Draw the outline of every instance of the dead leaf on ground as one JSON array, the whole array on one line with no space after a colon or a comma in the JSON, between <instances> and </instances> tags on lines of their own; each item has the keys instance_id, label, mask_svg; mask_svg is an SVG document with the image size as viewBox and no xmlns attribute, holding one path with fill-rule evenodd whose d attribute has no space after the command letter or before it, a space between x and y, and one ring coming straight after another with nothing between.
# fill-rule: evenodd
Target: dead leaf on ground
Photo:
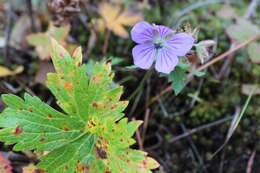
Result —
<instances>
[{"instance_id":1,"label":"dead leaf on ground","mask_svg":"<svg viewBox=\"0 0 260 173\"><path fill-rule=\"evenodd\" d=\"M117 5L113 5L108 3L102 3L99 7L99 14L100 14L107 29L108 29L111 31L115 34L123 38L128 38L129 36L128 32L127 31L124 27L125 26L132 26L143 18L141 14L132 12L133 11L127 10L122 10L121 6Z\"/></svg>"},{"instance_id":2,"label":"dead leaf on ground","mask_svg":"<svg viewBox=\"0 0 260 173\"><path fill-rule=\"evenodd\" d=\"M68 35L70 30L70 26L68 25L61 27L55 27L51 22L48 29L46 32L45 32L33 34L28 35L27 38L28 43L35 47L36 51L38 54L41 60L48 60L50 59L51 45L50 36L57 40L60 43L65 47L67 48L69 45L66 41L66 39Z\"/></svg>"},{"instance_id":3,"label":"dead leaf on ground","mask_svg":"<svg viewBox=\"0 0 260 173\"><path fill-rule=\"evenodd\" d=\"M28 35L31 31L31 24L30 17L26 15L23 15L16 21L12 30L10 40L10 44L11 46L16 48L23 49L27 47L26 40L26 35ZM39 20L35 20L35 24L38 28L39 26ZM35 19L37 19L36 17Z\"/></svg>"},{"instance_id":4,"label":"dead leaf on ground","mask_svg":"<svg viewBox=\"0 0 260 173\"><path fill-rule=\"evenodd\" d=\"M22 66L18 66L16 69L12 70L9 69L3 66L0 66L0 77L3 77L15 75L21 73L24 69L24 67Z\"/></svg>"}]
</instances>

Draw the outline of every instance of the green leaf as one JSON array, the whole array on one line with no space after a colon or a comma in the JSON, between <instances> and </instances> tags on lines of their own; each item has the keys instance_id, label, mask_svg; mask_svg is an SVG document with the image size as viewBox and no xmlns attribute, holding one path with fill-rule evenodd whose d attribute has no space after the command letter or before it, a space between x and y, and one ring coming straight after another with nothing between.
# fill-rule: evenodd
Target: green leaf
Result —
<instances>
[{"instance_id":1,"label":"green leaf","mask_svg":"<svg viewBox=\"0 0 260 173\"><path fill-rule=\"evenodd\" d=\"M178 67L179 67L184 70L187 71L188 71L188 70L190 66L190 64L184 62L180 62L178 65Z\"/></svg>"},{"instance_id":2,"label":"green leaf","mask_svg":"<svg viewBox=\"0 0 260 173\"><path fill-rule=\"evenodd\" d=\"M45 32L36 33L30 34L26 37L27 40L30 45L35 46L36 51L38 54L41 60L45 60L50 58L51 46L50 41L51 43L50 36L54 38L60 42L64 45L66 45L66 44L65 40L70 30L70 26L68 25L61 27L56 27L51 23L50 23L47 31Z\"/></svg>"},{"instance_id":3,"label":"green leaf","mask_svg":"<svg viewBox=\"0 0 260 173\"><path fill-rule=\"evenodd\" d=\"M119 57L112 57L114 56L110 57L110 58L112 61L112 65L118 65L122 63L123 61L124 63L124 59Z\"/></svg>"},{"instance_id":4,"label":"green leaf","mask_svg":"<svg viewBox=\"0 0 260 173\"><path fill-rule=\"evenodd\" d=\"M172 87L175 93L175 95L178 95L182 90L185 86L186 74L186 70L178 66L177 66L174 71L171 72L168 78L169 78L169 81L172 82Z\"/></svg>"},{"instance_id":5,"label":"green leaf","mask_svg":"<svg viewBox=\"0 0 260 173\"><path fill-rule=\"evenodd\" d=\"M48 78L47 85L57 100L58 105L62 108L62 111L58 111L41 101L38 97L25 94L23 99L14 95L2 95L3 100L7 107L1 114L0 119L0 140L8 144L14 144L14 150L18 151L33 150L37 152L42 150L44 154L40 159L39 167L43 169L48 173L83 173L88 166L88 173L103 173L108 172L119 173L123 172L128 173L151 173L151 169L158 168L158 162L147 156L147 153L129 148L135 141L132 137L141 123L140 121L133 121L129 122L124 116L123 112L127 105L128 101L119 101L122 94L122 87L114 84L112 80L114 75L111 71L111 64L98 63L87 66L82 64L82 59L81 48L77 48L71 56L65 49L52 39L52 50L51 55L56 71L57 72L48 74ZM87 74L86 67L91 67Z\"/></svg>"},{"instance_id":6,"label":"green leaf","mask_svg":"<svg viewBox=\"0 0 260 173\"><path fill-rule=\"evenodd\" d=\"M244 19L239 19L237 22L237 24L234 24L228 27L227 30L226 30L229 36L234 39L241 43L254 36L260 34L260 30L257 26L253 24L249 21Z\"/></svg>"}]
</instances>

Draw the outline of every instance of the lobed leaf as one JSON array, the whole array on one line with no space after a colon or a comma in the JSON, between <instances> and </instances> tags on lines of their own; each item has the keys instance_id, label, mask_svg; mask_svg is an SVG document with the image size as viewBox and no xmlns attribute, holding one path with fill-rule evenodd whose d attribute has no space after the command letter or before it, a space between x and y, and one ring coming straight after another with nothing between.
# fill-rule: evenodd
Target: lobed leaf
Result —
<instances>
[{"instance_id":1,"label":"lobed leaf","mask_svg":"<svg viewBox=\"0 0 260 173\"><path fill-rule=\"evenodd\" d=\"M56 71L57 72L48 74L47 85L56 98L58 105L63 109L63 113L54 109L40 100L38 97L25 94L23 99L14 95L9 94L1 96L8 107L1 113L0 120L0 125L3 129L0 130L0 140L8 144L14 144L14 150L21 151L27 150L44 151L45 155L41 157L38 166L43 169L48 173L83 173L88 168L88 173L103 173L108 172L119 173L123 172L128 173L150 173L150 170L159 166L156 161L148 157L146 153L141 151L130 149L130 146L136 142L132 137L134 133L141 123L140 121L133 121L129 122L124 116L123 112L129 102L119 100L123 90L121 86L115 85L112 81L114 75L111 71L111 64L99 63L95 64L91 70L82 65L82 60L81 47L75 50L72 56L61 46L56 41L52 39L52 50L51 55Z\"/></svg>"}]
</instances>

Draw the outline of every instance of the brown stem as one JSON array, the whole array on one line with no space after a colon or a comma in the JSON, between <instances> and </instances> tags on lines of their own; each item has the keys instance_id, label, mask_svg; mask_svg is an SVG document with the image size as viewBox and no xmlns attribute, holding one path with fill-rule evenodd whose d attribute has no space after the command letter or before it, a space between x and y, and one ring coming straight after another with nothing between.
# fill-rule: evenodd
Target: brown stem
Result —
<instances>
[{"instance_id":1,"label":"brown stem","mask_svg":"<svg viewBox=\"0 0 260 173\"><path fill-rule=\"evenodd\" d=\"M211 127L219 125L223 123L231 120L233 118L231 117L225 117L225 118L218 120L208 124L203 125L199 127L189 130L188 130L184 133L173 138L169 141L169 143L173 143L181 139L186 138L186 137L198 132Z\"/></svg>"},{"instance_id":2,"label":"brown stem","mask_svg":"<svg viewBox=\"0 0 260 173\"><path fill-rule=\"evenodd\" d=\"M34 18L33 14L34 16L33 11L32 4L31 0L26 0L27 7L28 11L28 14L30 17L31 28L34 33L36 30Z\"/></svg>"},{"instance_id":3,"label":"brown stem","mask_svg":"<svg viewBox=\"0 0 260 173\"><path fill-rule=\"evenodd\" d=\"M107 53L109 41L111 33L111 31L110 30L106 30L105 38L104 43L102 50L103 55L105 55Z\"/></svg>"}]
</instances>

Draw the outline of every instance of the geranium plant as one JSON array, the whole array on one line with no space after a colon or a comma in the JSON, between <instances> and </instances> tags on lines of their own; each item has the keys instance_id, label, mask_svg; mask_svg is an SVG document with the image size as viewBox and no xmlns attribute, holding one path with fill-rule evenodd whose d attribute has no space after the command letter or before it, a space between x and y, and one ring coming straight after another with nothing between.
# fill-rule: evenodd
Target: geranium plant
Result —
<instances>
[{"instance_id":1,"label":"geranium plant","mask_svg":"<svg viewBox=\"0 0 260 173\"><path fill-rule=\"evenodd\" d=\"M51 55L56 71L57 72L48 74L47 86L56 98L59 105L62 111L57 110L42 101L36 96L32 96L26 93L23 98L10 94L3 94L2 98L7 107L0 115L0 140L8 144L15 144L13 150L20 151L32 150L44 153L37 166L48 173L78 173L82 172L95 173L151 173L151 169L157 168L159 165L155 160L147 156L147 153L139 150L131 149L130 146L136 142L132 137L135 132L141 123L140 121L128 121L123 112L127 105L128 101L119 101L123 90L121 86L115 85L112 81L114 74L109 63L97 63L89 73L86 73L86 65L82 64L82 57L81 48L77 48L71 56L61 45L52 39L52 48Z\"/></svg>"}]
</instances>

